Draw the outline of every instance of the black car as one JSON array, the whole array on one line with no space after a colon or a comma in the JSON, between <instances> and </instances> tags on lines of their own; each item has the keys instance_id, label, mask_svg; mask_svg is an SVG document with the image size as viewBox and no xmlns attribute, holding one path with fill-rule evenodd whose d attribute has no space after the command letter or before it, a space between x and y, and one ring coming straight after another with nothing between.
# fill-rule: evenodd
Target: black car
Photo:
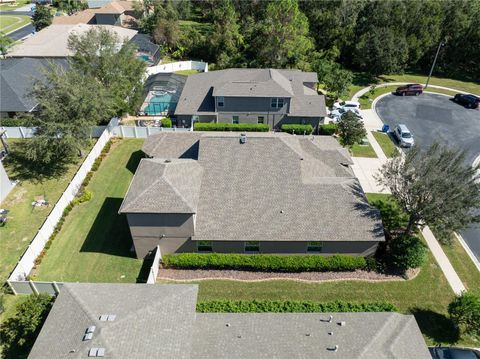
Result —
<instances>
[{"instance_id":1,"label":"black car","mask_svg":"<svg viewBox=\"0 0 480 359\"><path fill-rule=\"evenodd\" d=\"M468 108L478 108L480 104L480 98L476 96L468 94L456 94L454 97L454 101L467 107Z\"/></svg>"},{"instance_id":2,"label":"black car","mask_svg":"<svg viewBox=\"0 0 480 359\"><path fill-rule=\"evenodd\" d=\"M465 348L445 347L429 347L430 354L431 354L433 359L480 359L480 353L478 350Z\"/></svg>"}]
</instances>

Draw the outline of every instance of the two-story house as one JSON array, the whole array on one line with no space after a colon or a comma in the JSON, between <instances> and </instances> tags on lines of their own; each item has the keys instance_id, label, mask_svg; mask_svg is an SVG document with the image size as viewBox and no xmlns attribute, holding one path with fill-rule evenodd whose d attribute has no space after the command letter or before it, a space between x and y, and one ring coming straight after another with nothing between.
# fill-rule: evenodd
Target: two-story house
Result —
<instances>
[{"instance_id":1,"label":"two-story house","mask_svg":"<svg viewBox=\"0 0 480 359\"><path fill-rule=\"evenodd\" d=\"M311 124L315 127L322 122L326 114L325 96L317 94L316 87L318 80L316 73L297 70L253 69L228 69L191 75L188 77L176 108L175 115L179 126L189 126L194 122L247 123L261 123L268 124L272 128L277 128L286 123Z\"/></svg>"}]
</instances>

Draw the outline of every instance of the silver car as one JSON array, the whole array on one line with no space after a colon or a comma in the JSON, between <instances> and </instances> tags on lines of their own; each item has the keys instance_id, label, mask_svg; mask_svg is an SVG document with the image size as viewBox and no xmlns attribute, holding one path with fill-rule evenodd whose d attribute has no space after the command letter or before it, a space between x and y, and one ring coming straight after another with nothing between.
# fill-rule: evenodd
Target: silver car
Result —
<instances>
[{"instance_id":1,"label":"silver car","mask_svg":"<svg viewBox=\"0 0 480 359\"><path fill-rule=\"evenodd\" d=\"M409 130L406 125L402 124L399 124L394 128L393 133L398 142L400 147L412 147L414 144L414 139L412 134Z\"/></svg>"}]
</instances>

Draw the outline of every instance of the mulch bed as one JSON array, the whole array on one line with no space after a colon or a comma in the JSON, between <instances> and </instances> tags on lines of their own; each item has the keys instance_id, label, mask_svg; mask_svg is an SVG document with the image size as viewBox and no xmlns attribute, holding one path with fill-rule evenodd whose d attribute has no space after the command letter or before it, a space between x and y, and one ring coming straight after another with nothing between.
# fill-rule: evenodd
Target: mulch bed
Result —
<instances>
[{"instance_id":1,"label":"mulch bed","mask_svg":"<svg viewBox=\"0 0 480 359\"><path fill-rule=\"evenodd\" d=\"M191 270L164 268L160 268L157 278L161 280L188 281L220 279L243 281L251 281L284 280L292 280L310 282L321 282L345 280L380 281L405 281L404 277L400 275L390 274L384 274L360 270L349 272L303 272L295 273L273 272L262 272L234 270L205 270L199 269Z\"/></svg>"}]
</instances>

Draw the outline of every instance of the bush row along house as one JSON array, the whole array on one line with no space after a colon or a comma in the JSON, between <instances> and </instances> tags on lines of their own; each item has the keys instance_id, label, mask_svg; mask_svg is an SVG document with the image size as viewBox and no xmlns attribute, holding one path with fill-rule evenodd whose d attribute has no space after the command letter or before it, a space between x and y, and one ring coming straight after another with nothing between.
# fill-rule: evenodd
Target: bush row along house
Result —
<instances>
[{"instance_id":1,"label":"bush row along house","mask_svg":"<svg viewBox=\"0 0 480 359\"><path fill-rule=\"evenodd\" d=\"M29 355L29 359L74 358L103 357L108 358L163 358L167 359L210 358L362 358L368 359L399 358L429 359L430 355L414 316L390 312L380 313L196 313L198 285L99 284L65 283Z\"/></svg>"},{"instance_id":2,"label":"bush row along house","mask_svg":"<svg viewBox=\"0 0 480 359\"><path fill-rule=\"evenodd\" d=\"M311 124L315 129L327 114L324 96L317 93L316 88L318 81L317 74L313 72L304 72L297 70L256 69L228 69L190 75L187 80L175 110L178 126L191 126L192 122L262 123L267 124L272 128L280 128L282 124Z\"/></svg>"},{"instance_id":3,"label":"bush row along house","mask_svg":"<svg viewBox=\"0 0 480 359\"><path fill-rule=\"evenodd\" d=\"M380 242L385 240L379 211L368 204L361 188L350 167L352 161L347 151L341 147L333 137L313 136L294 136L283 133L250 133L240 141L237 133L162 133L148 137L142 149L147 157L141 161L120 209L127 217L137 256L142 259L159 244L162 254L187 252L259 253L312 254L329 255L337 253L367 256L372 255Z\"/></svg>"}]
</instances>

